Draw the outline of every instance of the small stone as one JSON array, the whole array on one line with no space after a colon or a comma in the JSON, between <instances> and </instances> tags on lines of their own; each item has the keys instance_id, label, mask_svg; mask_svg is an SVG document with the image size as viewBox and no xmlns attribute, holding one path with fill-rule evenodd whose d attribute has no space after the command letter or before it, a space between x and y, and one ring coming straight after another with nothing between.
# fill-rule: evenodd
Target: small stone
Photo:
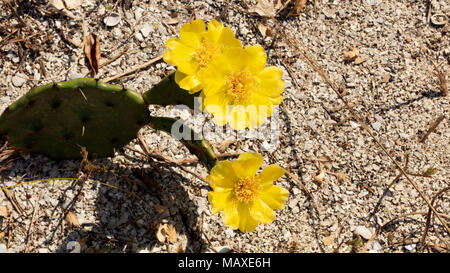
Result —
<instances>
[{"instance_id":1,"label":"small stone","mask_svg":"<svg viewBox=\"0 0 450 273\"><path fill-rule=\"evenodd\" d=\"M101 5L97 11L97 15L102 16L106 13L106 10L104 6L102 4L102 7Z\"/></svg>"},{"instance_id":2,"label":"small stone","mask_svg":"<svg viewBox=\"0 0 450 273\"><path fill-rule=\"evenodd\" d=\"M370 230L363 226L358 226L357 228L356 226L355 233L357 234L364 238L364 239L369 240L372 236L372 232Z\"/></svg>"},{"instance_id":3,"label":"small stone","mask_svg":"<svg viewBox=\"0 0 450 273\"><path fill-rule=\"evenodd\" d=\"M430 19L431 23L435 25L436 26L442 26L446 24L448 20L447 21L447 16L444 14L439 13L437 14L432 15Z\"/></svg>"},{"instance_id":4,"label":"small stone","mask_svg":"<svg viewBox=\"0 0 450 273\"><path fill-rule=\"evenodd\" d=\"M352 128L356 128L360 127L359 123L355 122L351 120L349 122Z\"/></svg>"},{"instance_id":5,"label":"small stone","mask_svg":"<svg viewBox=\"0 0 450 273\"><path fill-rule=\"evenodd\" d=\"M5 244L0 244L0 253L7 253L7 248Z\"/></svg>"},{"instance_id":6,"label":"small stone","mask_svg":"<svg viewBox=\"0 0 450 273\"><path fill-rule=\"evenodd\" d=\"M227 253L232 252L232 249L228 246L224 245L226 246L220 246L213 248L215 249L217 253Z\"/></svg>"},{"instance_id":7,"label":"small stone","mask_svg":"<svg viewBox=\"0 0 450 273\"><path fill-rule=\"evenodd\" d=\"M135 37L138 41L143 42L144 42L144 38L142 34L139 32L135 34Z\"/></svg>"},{"instance_id":8,"label":"small stone","mask_svg":"<svg viewBox=\"0 0 450 273\"><path fill-rule=\"evenodd\" d=\"M325 18L330 19L336 18L335 17L335 15L336 11L331 9L325 9L321 12L325 15Z\"/></svg>"},{"instance_id":9,"label":"small stone","mask_svg":"<svg viewBox=\"0 0 450 273\"><path fill-rule=\"evenodd\" d=\"M12 84L16 87L21 87L26 81L27 80L22 77L17 76L13 76L12 79Z\"/></svg>"},{"instance_id":10,"label":"small stone","mask_svg":"<svg viewBox=\"0 0 450 273\"><path fill-rule=\"evenodd\" d=\"M148 35L149 35L152 30L153 32L153 26L147 23L145 24L144 24L140 30L141 34L142 32L143 37L148 37Z\"/></svg>"},{"instance_id":11,"label":"small stone","mask_svg":"<svg viewBox=\"0 0 450 273\"><path fill-rule=\"evenodd\" d=\"M118 25L121 19L120 15L117 13L111 13L109 16L104 19L104 23L109 27L112 27Z\"/></svg>"},{"instance_id":12,"label":"small stone","mask_svg":"<svg viewBox=\"0 0 450 273\"><path fill-rule=\"evenodd\" d=\"M413 251L416 247L416 244L409 244L411 245L407 245L406 244L405 249L409 251Z\"/></svg>"},{"instance_id":13,"label":"small stone","mask_svg":"<svg viewBox=\"0 0 450 273\"><path fill-rule=\"evenodd\" d=\"M377 131L381 128L382 124L381 123L377 121L377 122L372 123L372 128L376 131Z\"/></svg>"},{"instance_id":14,"label":"small stone","mask_svg":"<svg viewBox=\"0 0 450 273\"><path fill-rule=\"evenodd\" d=\"M291 209L292 209L297 206L298 200L299 199L294 199L290 201L288 205Z\"/></svg>"},{"instance_id":15,"label":"small stone","mask_svg":"<svg viewBox=\"0 0 450 273\"><path fill-rule=\"evenodd\" d=\"M38 253L47 253L50 251L48 249L44 248L40 248L38 251Z\"/></svg>"},{"instance_id":16,"label":"small stone","mask_svg":"<svg viewBox=\"0 0 450 273\"><path fill-rule=\"evenodd\" d=\"M370 243L368 247L368 249L378 252L379 251L383 248L382 247L378 241L374 241Z\"/></svg>"},{"instance_id":17,"label":"small stone","mask_svg":"<svg viewBox=\"0 0 450 273\"><path fill-rule=\"evenodd\" d=\"M141 18L144 11L142 8L138 7L135 11L134 16L136 21L140 19Z\"/></svg>"},{"instance_id":18,"label":"small stone","mask_svg":"<svg viewBox=\"0 0 450 273\"><path fill-rule=\"evenodd\" d=\"M389 82L391 77L389 73L387 73L383 75L381 79L382 84L383 83L385 83Z\"/></svg>"}]
</instances>

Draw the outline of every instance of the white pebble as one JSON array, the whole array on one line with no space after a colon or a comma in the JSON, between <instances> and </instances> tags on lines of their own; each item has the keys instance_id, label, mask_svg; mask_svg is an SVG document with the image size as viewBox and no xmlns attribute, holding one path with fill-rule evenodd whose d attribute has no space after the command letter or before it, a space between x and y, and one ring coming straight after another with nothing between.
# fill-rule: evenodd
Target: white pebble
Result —
<instances>
[{"instance_id":1,"label":"white pebble","mask_svg":"<svg viewBox=\"0 0 450 273\"><path fill-rule=\"evenodd\" d=\"M364 239L369 240L372 236L372 232L370 230L363 226L358 226L357 228L356 226L355 233L357 234L364 238Z\"/></svg>"},{"instance_id":2,"label":"white pebble","mask_svg":"<svg viewBox=\"0 0 450 273\"><path fill-rule=\"evenodd\" d=\"M7 249L6 245L4 244L0 244L0 253L7 253L8 252Z\"/></svg>"},{"instance_id":3,"label":"white pebble","mask_svg":"<svg viewBox=\"0 0 450 273\"><path fill-rule=\"evenodd\" d=\"M27 80L22 77L17 76L13 76L12 79L12 84L16 87L21 87L26 81Z\"/></svg>"}]
</instances>

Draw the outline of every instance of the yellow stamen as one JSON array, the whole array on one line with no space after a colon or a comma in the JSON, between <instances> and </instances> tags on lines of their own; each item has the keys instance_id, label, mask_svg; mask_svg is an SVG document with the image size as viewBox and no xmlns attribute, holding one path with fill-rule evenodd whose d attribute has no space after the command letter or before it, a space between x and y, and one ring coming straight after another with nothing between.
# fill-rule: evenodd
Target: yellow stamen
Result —
<instances>
[{"instance_id":1,"label":"yellow stamen","mask_svg":"<svg viewBox=\"0 0 450 273\"><path fill-rule=\"evenodd\" d=\"M245 70L243 71L235 72L231 73L228 77L227 84L227 93L232 99L235 104L239 104L244 103L248 99L252 92L255 87L255 80L252 74Z\"/></svg>"},{"instance_id":2,"label":"yellow stamen","mask_svg":"<svg viewBox=\"0 0 450 273\"><path fill-rule=\"evenodd\" d=\"M236 183L234 191L236 197L240 202L247 203L253 201L258 195L261 186L257 178L255 177L248 177L241 179Z\"/></svg>"},{"instance_id":3,"label":"yellow stamen","mask_svg":"<svg viewBox=\"0 0 450 273\"><path fill-rule=\"evenodd\" d=\"M220 53L220 50L218 46L213 43L206 40L204 40L197 48L194 54L194 57L199 64L201 68L205 67L212 58Z\"/></svg>"}]
</instances>

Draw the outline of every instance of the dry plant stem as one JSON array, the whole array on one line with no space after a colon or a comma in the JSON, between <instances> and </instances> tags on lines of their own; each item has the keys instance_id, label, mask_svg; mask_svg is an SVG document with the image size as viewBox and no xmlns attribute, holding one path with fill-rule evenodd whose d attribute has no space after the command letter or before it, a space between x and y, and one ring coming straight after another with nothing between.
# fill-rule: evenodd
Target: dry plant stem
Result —
<instances>
[{"instance_id":1,"label":"dry plant stem","mask_svg":"<svg viewBox=\"0 0 450 273\"><path fill-rule=\"evenodd\" d=\"M126 45L121 51L110 59L103 63L99 65L99 69L111 63L116 60L120 57L128 50L130 46L128 45ZM85 77L90 73L92 72L92 69L91 69L86 73L85 73L84 77Z\"/></svg>"},{"instance_id":2,"label":"dry plant stem","mask_svg":"<svg viewBox=\"0 0 450 273\"><path fill-rule=\"evenodd\" d=\"M429 201L424 195L415 182L411 180L407 173L385 148L378 139L363 121L353 108L349 107L346 99L342 95L339 91L339 89L329 78L322 68L307 54L306 49L300 48L300 42L294 37L283 31L284 36L287 37L286 41L292 46L297 49L298 53L302 60L309 64L327 83L344 103L354 118L368 133L372 137L376 143L380 148L390 159L405 177L408 181L415 189L430 208L436 215L444 227L446 231L450 234L450 230L448 226ZM278 22L275 18L272 18L275 23L280 30L282 29ZM294 41L297 43L295 45Z\"/></svg>"},{"instance_id":3,"label":"dry plant stem","mask_svg":"<svg viewBox=\"0 0 450 273\"><path fill-rule=\"evenodd\" d=\"M102 80L102 81L106 83L113 80L117 79L121 77L139 70L148 66L162 59L163 56L161 55L146 62L140 65L135 66L131 68L131 69L127 71Z\"/></svg>"},{"instance_id":4,"label":"dry plant stem","mask_svg":"<svg viewBox=\"0 0 450 273\"><path fill-rule=\"evenodd\" d=\"M431 209L428 210L425 229L419 244L418 246L418 250L421 252L425 246L425 242L428 232L431 221L432 212ZM433 198L431 202L433 205L437 198L447 191L450 190L450 187L446 187L437 193Z\"/></svg>"},{"instance_id":5,"label":"dry plant stem","mask_svg":"<svg viewBox=\"0 0 450 273\"><path fill-rule=\"evenodd\" d=\"M180 165L180 163L166 156L161 153L160 152L155 154L150 152L150 150L147 145L141 134L138 134L138 138L145 152L142 152L133 148L129 146L128 147L128 148L145 156L158 159L169 163L175 165L179 167L184 171L191 174L192 175L209 185L205 178L204 178L200 175L192 171L191 171L185 167Z\"/></svg>"},{"instance_id":6,"label":"dry plant stem","mask_svg":"<svg viewBox=\"0 0 450 273\"><path fill-rule=\"evenodd\" d=\"M318 215L320 216L320 212L316 204L312 195L306 188L302 182L294 175L290 172L285 169L287 175L295 181L300 187L308 196L311 201L312 206L316 209Z\"/></svg>"},{"instance_id":7,"label":"dry plant stem","mask_svg":"<svg viewBox=\"0 0 450 273\"><path fill-rule=\"evenodd\" d=\"M441 114L430 126L430 127L426 133L419 141L421 143L423 143L428 137L436 128L443 120L445 116L443 115L445 114Z\"/></svg>"},{"instance_id":8,"label":"dry plant stem","mask_svg":"<svg viewBox=\"0 0 450 273\"><path fill-rule=\"evenodd\" d=\"M16 211L21 215L25 215L25 211L24 210L17 201L14 195L7 189L3 189L4 192L8 199L11 203Z\"/></svg>"},{"instance_id":9,"label":"dry plant stem","mask_svg":"<svg viewBox=\"0 0 450 273\"><path fill-rule=\"evenodd\" d=\"M40 207L39 202L41 200L43 192L41 190L35 203L34 211L33 212L29 227L27 232L26 241L25 253L27 253L29 251L29 247L31 242L32 236L32 228L34 224L35 219Z\"/></svg>"},{"instance_id":10,"label":"dry plant stem","mask_svg":"<svg viewBox=\"0 0 450 273\"><path fill-rule=\"evenodd\" d=\"M375 239L381 232L384 228L393 222L402 218L405 218L412 215L423 215L428 213L426 212L421 211L417 212L414 212L403 214L388 221L379 227L375 233L372 236L365 244L362 248L360 252L361 253L365 253L367 250L368 245L373 241L375 240Z\"/></svg>"},{"instance_id":11,"label":"dry plant stem","mask_svg":"<svg viewBox=\"0 0 450 273\"><path fill-rule=\"evenodd\" d=\"M8 224L8 233L7 248L10 248L10 244L12 236L12 212L9 217Z\"/></svg>"}]
</instances>

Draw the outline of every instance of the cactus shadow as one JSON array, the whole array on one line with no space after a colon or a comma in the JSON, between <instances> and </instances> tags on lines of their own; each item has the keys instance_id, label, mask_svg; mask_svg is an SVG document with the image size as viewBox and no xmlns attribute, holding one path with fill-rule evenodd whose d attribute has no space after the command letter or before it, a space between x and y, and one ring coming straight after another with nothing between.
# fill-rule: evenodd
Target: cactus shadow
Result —
<instances>
[{"instance_id":1,"label":"cactus shadow","mask_svg":"<svg viewBox=\"0 0 450 273\"><path fill-rule=\"evenodd\" d=\"M45 238L29 249L32 253L43 247L57 253L71 252L94 253L105 252L109 253L122 252L132 253L144 251L161 252L203 252L207 247L197 223L200 222L196 204L191 198L184 185L190 186L191 181L166 165L161 165L144 168L135 167L142 165L143 161L136 158L135 163L131 162L132 168L123 168L120 174L112 173L95 173L91 175L91 179L108 185L90 182L80 183L75 181L67 183L58 184L59 189L50 189L55 183L44 185L29 184L28 187L40 187L45 194L50 194L46 199L58 199L52 205L46 204L39 206L42 212L36 221L40 221L49 227L47 231L40 236ZM72 160L54 161L44 156L32 154L28 160L21 158L14 161L8 170L1 172L2 179L6 182L25 176L40 179L47 179L65 177L76 177L80 160ZM175 243L160 243L155 236L159 223L170 224L176 229L177 239ZM69 226L65 220L61 207L75 201L72 211L77 215L79 223L77 227ZM109 159L102 159L94 163L101 166L105 165L109 170L119 170L121 166ZM18 198L22 199L21 193L14 191ZM50 192L58 192L58 197Z\"/></svg>"},{"instance_id":2,"label":"cactus shadow","mask_svg":"<svg viewBox=\"0 0 450 273\"><path fill-rule=\"evenodd\" d=\"M121 177L129 186L119 183L118 187L127 188L128 193L120 192L110 187L98 184L93 187L98 187L99 193L96 199L96 224L86 223L82 224L78 230L69 233L56 252L70 252L70 242L77 241L85 242L79 251L84 253L101 252L128 252L132 253L139 252L201 252L205 250L206 244L199 231L197 223L199 219L196 206L183 186L191 182L166 166L159 166L155 168L133 168L127 169L127 174ZM163 243L158 240L156 234L160 224L169 224L176 228L177 242L169 244L168 239Z\"/></svg>"}]
</instances>

